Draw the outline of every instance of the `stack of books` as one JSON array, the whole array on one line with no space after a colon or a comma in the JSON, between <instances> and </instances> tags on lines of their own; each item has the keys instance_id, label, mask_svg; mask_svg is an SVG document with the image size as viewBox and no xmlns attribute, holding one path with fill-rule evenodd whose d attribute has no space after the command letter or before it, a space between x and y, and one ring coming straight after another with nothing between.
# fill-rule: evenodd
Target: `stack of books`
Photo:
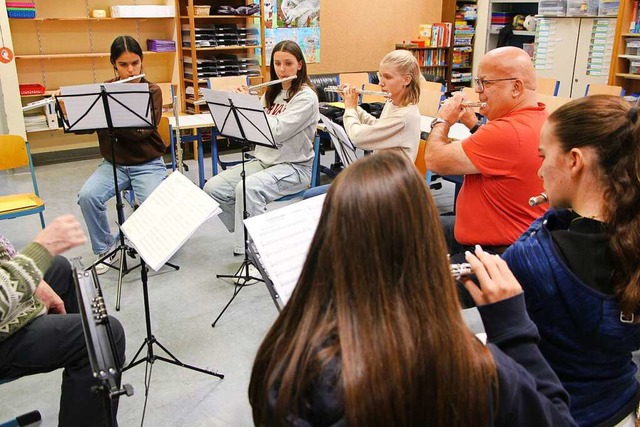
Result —
<instances>
[{"instance_id":1,"label":"stack of books","mask_svg":"<svg viewBox=\"0 0 640 427\"><path fill-rule=\"evenodd\" d=\"M176 46L175 41L171 40L147 39L147 50L155 52L173 52L176 50Z\"/></svg>"}]
</instances>

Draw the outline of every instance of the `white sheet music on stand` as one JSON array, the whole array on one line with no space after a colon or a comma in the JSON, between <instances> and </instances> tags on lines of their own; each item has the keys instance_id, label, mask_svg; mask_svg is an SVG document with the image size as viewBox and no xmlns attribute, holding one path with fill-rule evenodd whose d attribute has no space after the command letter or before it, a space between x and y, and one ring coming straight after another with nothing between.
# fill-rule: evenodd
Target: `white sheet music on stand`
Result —
<instances>
[{"instance_id":1,"label":"white sheet music on stand","mask_svg":"<svg viewBox=\"0 0 640 427\"><path fill-rule=\"evenodd\" d=\"M358 158L356 154L356 148L349 138L344 128L330 120L329 118L321 114L320 118L331 138L335 149L340 159L346 168Z\"/></svg>"},{"instance_id":2,"label":"white sheet music on stand","mask_svg":"<svg viewBox=\"0 0 640 427\"><path fill-rule=\"evenodd\" d=\"M164 180L125 222L121 229L144 260L153 270L158 271L162 266L186 241L203 222L221 212L219 204L210 197L181 173L174 171L168 178Z\"/></svg>"},{"instance_id":3,"label":"white sheet music on stand","mask_svg":"<svg viewBox=\"0 0 640 427\"><path fill-rule=\"evenodd\" d=\"M150 97L149 90L149 85L145 83L107 84L103 83L61 87L61 94L58 98L64 101L65 108L69 123L73 124L73 130L85 130L104 129L108 128L103 100L97 99L103 86L109 95L116 99L109 98L108 103L114 128L146 128L153 122L152 113L149 102ZM84 95L82 96L68 96L70 95ZM131 111L137 113L132 115Z\"/></svg>"},{"instance_id":4,"label":"white sheet music on stand","mask_svg":"<svg viewBox=\"0 0 640 427\"><path fill-rule=\"evenodd\" d=\"M282 306L286 304L292 293L299 277L308 252L309 247L319 220L325 195L314 197L244 220L245 224L258 253L262 264L280 298Z\"/></svg>"}]
</instances>

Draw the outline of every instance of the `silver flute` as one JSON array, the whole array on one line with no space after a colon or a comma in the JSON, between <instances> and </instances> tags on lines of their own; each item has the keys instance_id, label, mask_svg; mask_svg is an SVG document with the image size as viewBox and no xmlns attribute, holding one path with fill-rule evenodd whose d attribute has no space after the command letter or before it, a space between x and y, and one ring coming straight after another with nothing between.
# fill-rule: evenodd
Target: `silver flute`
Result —
<instances>
[{"instance_id":1,"label":"silver flute","mask_svg":"<svg viewBox=\"0 0 640 427\"><path fill-rule=\"evenodd\" d=\"M376 96L389 97L390 95L389 93L381 91L377 91L365 90L356 89L356 93L360 95L369 95ZM345 88L344 88L340 86L327 86L324 90L325 92L342 93L344 92Z\"/></svg>"},{"instance_id":2,"label":"silver flute","mask_svg":"<svg viewBox=\"0 0 640 427\"><path fill-rule=\"evenodd\" d=\"M298 75L293 75L280 79L274 80L259 84L247 87L250 92L251 91L276 84L296 79Z\"/></svg>"},{"instance_id":3,"label":"silver flute","mask_svg":"<svg viewBox=\"0 0 640 427\"><path fill-rule=\"evenodd\" d=\"M540 195L531 197L528 202L531 207L536 206L549 201L547 194L543 192Z\"/></svg>"},{"instance_id":4,"label":"silver flute","mask_svg":"<svg viewBox=\"0 0 640 427\"><path fill-rule=\"evenodd\" d=\"M487 107L487 103L485 102L477 102L467 101L463 101L460 105L464 107L479 108L483 108ZM443 105L446 101L441 101L439 105Z\"/></svg>"},{"instance_id":5,"label":"silver flute","mask_svg":"<svg viewBox=\"0 0 640 427\"><path fill-rule=\"evenodd\" d=\"M464 276L468 276L468 275L472 274L472 269L470 264L468 263L462 263L458 264L450 264L450 268L452 276L457 280Z\"/></svg>"}]
</instances>

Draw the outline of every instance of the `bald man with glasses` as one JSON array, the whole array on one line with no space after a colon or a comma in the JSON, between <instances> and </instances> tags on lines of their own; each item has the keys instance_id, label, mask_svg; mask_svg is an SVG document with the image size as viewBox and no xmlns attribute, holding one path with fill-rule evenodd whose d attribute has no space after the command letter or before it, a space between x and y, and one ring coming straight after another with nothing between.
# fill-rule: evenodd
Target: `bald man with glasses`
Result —
<instances>
[{"instance_id":1,"label":"bald man with glasses","mask_svg":"<svg viewBox=\"0 0 640 427\"><path fill-rule=\"evenodd\" d=\"M488 52L481 60L475 80L475 90L486 105L480 108L480 113L489 120L482 126L472 108L462 106L465 97L460 93L456 93L443 104L432 124L425 152L425 161L428 168L435 173L443 175L464 175L464 181L456 202L456 217L442 217L443 227L449 243L451 255L461 253L477 244L494 253L501 253L521 235L544 211L543 206L531 207L528 203L529 198L543 191L542 182L537 173L541 163L537 150L540 130L548 115L543 104L537 102L535 93L536 85L535 73L530 56L521 49L513 47L502 47ZM450 126L459 120L471 130L472 135L461 141L450 142L447 137Z\"/></svg>"}]
</instances>

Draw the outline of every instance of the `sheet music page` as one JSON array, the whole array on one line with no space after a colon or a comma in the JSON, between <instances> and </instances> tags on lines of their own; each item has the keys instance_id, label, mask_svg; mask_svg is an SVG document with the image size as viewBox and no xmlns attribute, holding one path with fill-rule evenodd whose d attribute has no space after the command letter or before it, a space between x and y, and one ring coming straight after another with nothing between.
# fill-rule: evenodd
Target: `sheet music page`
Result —
<instances>
[{"instance_id":1,"label":"sheet music page","mask_svg":"<svg viewBox=\"0 0 640 427\"><path fill-rule=\"evenodd\" d=\"M345 167L357 160L356 148L350 140L344 128L330 120L329 118L321 114L320 116L321 122L326 126L326 131L330 134L334 147Z\"/></svg>"},{"instance_id":2,"label":"sheet music page","mask_svg":"<svg viewBox=\"0 0 640 427\"><path fill-rule=\"evenodd\" d=\"M202 89L201 91L205 99L208 104L210 113L213 119L215 125L219 133L224 136L242 139L242 133L240 130L231 110L229 102L229 92L219 91L208 89Z\"/></svg>"},{"instance_id":3,"label":"sheet music page","mask_svg":"<svg viewBox=\"0 0 640 427\"><path fill-rule=\"evenodd\" d=\"M321 195L305 200L244 220L248 232L260 256L262 264L280 297L283 305L288 301L295 287L307 255L309 247L319 220L325 195Z\"/></svg>"},{"instance_id":4,"label":"sheet music page","mask_svg":"<svg viewBox=\"0 0 640 427\"><path fill-rule=\"evenodd\" d=\"M148 83L124 83L122 84L110 84L105 86L106 90L110 95L108 102L114 128L147 128L153 126L152 112L150 105L150 95Z\"/></svg>"},{"instance_id":5,"label":"sheet music page","mask_svg":"<svg viewBox=\"0 0 640 427\"><path fill-rule=\"evenodd\" d=\"M64 102L65 108L69 122L73 130L83 130L104 129L108 127L104 107L101 99L99 99L101 91L101 84L89 84L83 85L60 87L61 95L59 98ZM79 123L78 120L86 113L88 113ZM64 95L84 95L70 97Z\"/></svg>"},{"instance_id":6,"label":"sheet music page","mask_svg":"<svg viewBox=\"0 0 640 427\"><path fill-rule=\"evenodd\" d=\"M179 249L201 224L211 217L220 213L219 204L210 197L181 173L175 171L164 180L126 221L121 228L124 233L148 265L156 271Z\"/></svg>"}]
</instances>

